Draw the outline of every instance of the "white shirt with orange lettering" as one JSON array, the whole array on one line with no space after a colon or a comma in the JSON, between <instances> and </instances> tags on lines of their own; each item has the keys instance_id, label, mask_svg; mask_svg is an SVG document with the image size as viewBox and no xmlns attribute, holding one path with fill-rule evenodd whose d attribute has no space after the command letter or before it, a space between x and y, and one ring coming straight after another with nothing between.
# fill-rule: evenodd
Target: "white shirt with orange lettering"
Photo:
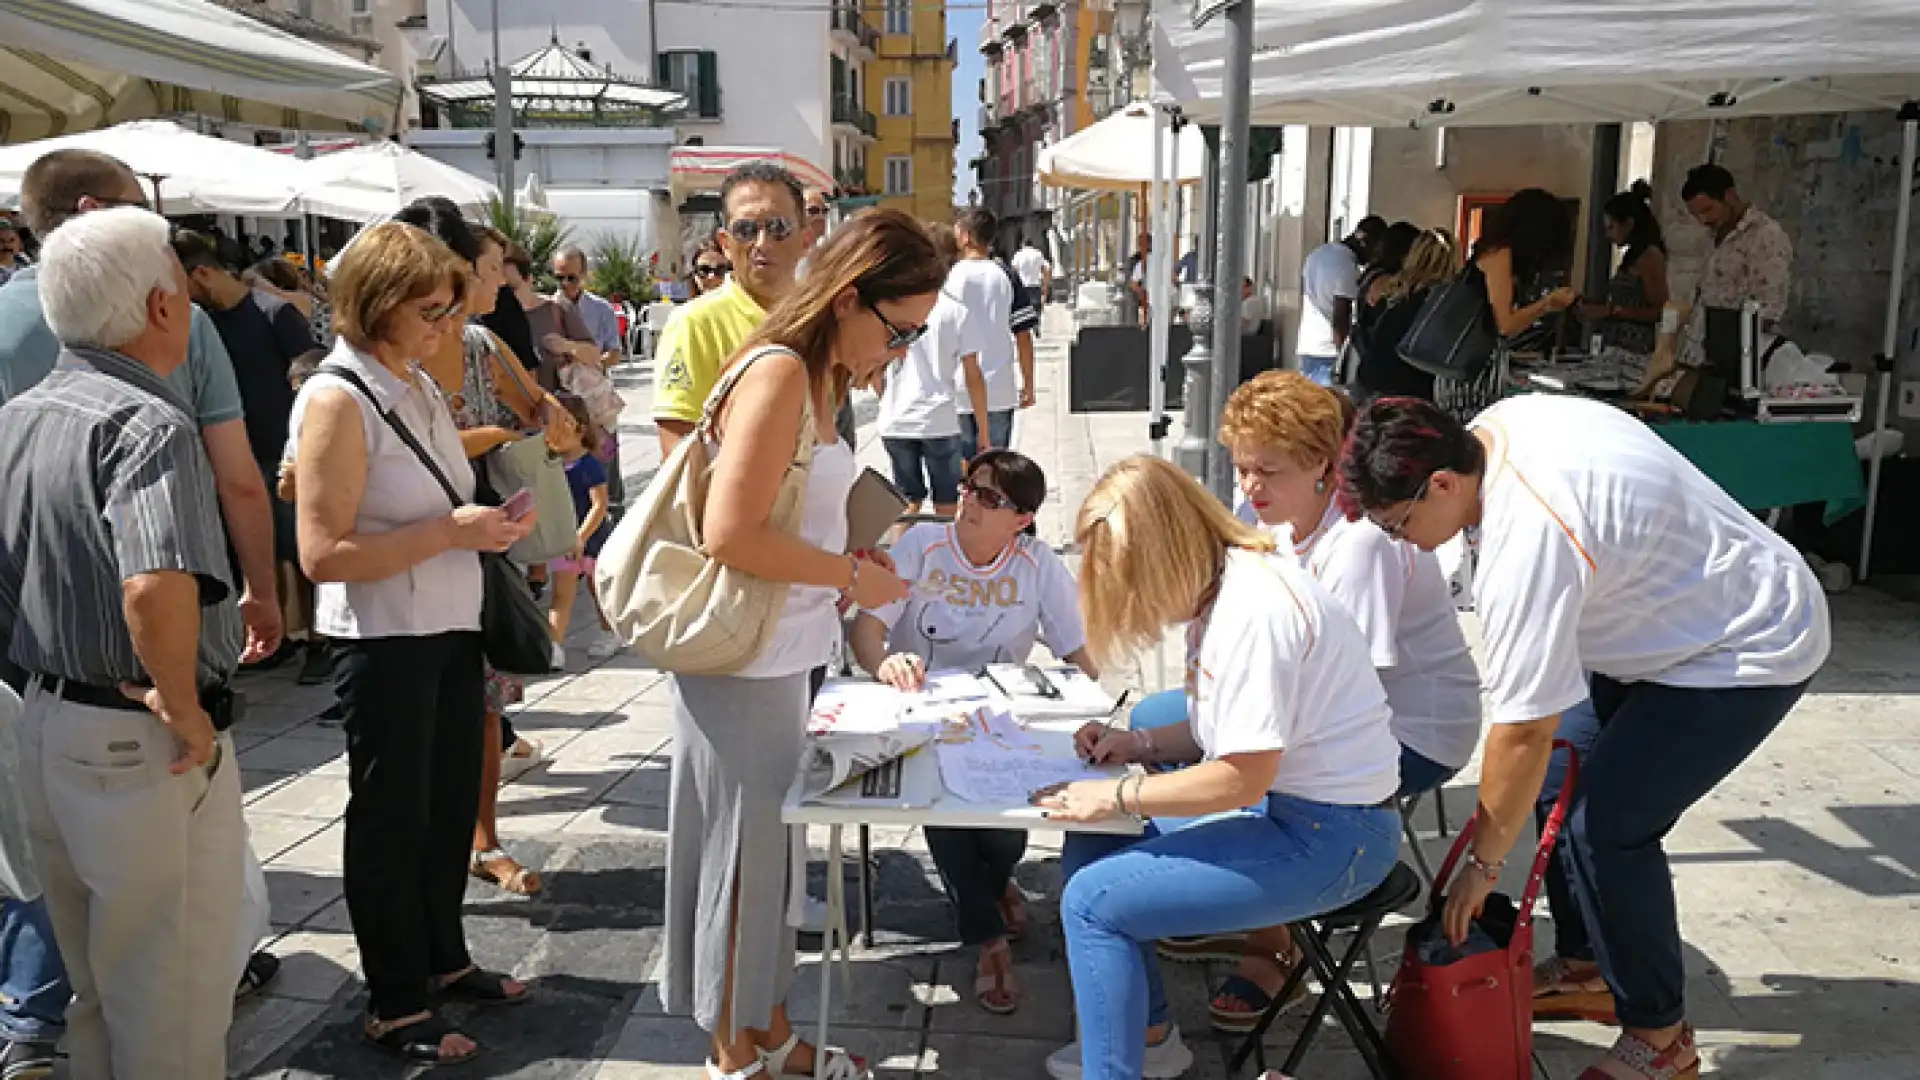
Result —
<instances>
[{"instance_id":1,"label":"white shirt with orange lettering","mask_svg":"<svg viewBox=\"0 0 1920 1080\"><path fill-rule=\"evenodd\" d=\"M1808 679L1823 665L1830 649L1830 624L1824 593L1800 554L1642 423L1612 406L1577 398L1538 394L1509 399L1483 411L1471 426L1493 436L1481 490L1480 549L1474 584L1485 644L1485 675L1493 723L1524 723L1556 715L1588 697L1583 668L1623 682L1650 682L1689 689L1795 685Z\"/></svg>"},{"instance_id":2,"label":"white shirt with orange lettering","mask_svg":"<svg viewBox=\"0 0 1920 1080\"><path fill-rule=\"evenodd\" d=\"M1020 536L987 566L975 566L962 553L953 524L925 523L910 527L891 550L900 577L914 586L908 599L870 612L889 628L888 651L912 653L927 663L929 670L950 669L976 670L990 663L1025 663L1038 639L1059 659L1079 650L1086 644L1074 577L1049 546L1031 537Z\"/></svg>"}]
</instances>

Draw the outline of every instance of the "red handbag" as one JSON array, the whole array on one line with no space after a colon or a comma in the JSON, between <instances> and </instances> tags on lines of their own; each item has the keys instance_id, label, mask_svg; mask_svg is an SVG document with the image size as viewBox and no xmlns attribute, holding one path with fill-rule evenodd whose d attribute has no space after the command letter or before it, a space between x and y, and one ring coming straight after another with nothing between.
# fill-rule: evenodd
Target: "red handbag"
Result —
<instances>
[{"instance_id":1,"label":"red handbag","mask_svg":"<svg viewBox=\"0 0 1920 1080\"><path fill-rule=\"evenodd\" d=\"M1534 861L1506 946L1437 966L1420 957L1420 942L1439 930L1445 887L1476 832L1477 816L1463 828L1436 877L1427 918L1409 932L1402 961L1390 989L1386 1040L1394 1060L1414 1080L1530 1080L1532 1075L1533 907L1578 779L1577 755L1565 740L1554 744L1569 749L1570 759L1560 795L1543 829Z\"/></svg>"}]
</instances>

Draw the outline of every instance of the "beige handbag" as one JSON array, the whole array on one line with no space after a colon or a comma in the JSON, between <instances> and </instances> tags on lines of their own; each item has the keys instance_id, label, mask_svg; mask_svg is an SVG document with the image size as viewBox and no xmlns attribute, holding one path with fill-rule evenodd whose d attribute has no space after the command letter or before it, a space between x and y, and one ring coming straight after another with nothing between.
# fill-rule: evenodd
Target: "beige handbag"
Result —
<instances>
[{"instance_id":1,"label":"beige handbag","mask_svg":"<svg viewBox=\"0 0 1920 1080\"><path fill-rule=\"evenodd\" d=\"M696 429L675 447L637 504L625 514L601 550L593 580L598 599L619 637L657 668L684 674L719 675L741 671L761 653L779 619L791 586L761 579L718 563L706 553L703 520L715 462L708 440L723 402L746 369L777 346L756 349L726 373L709 396ZM813 403L807 395L794 457L780 485L769 520L780 531L797 535L802 521L805 490L815 444Z\"/></svg>"}]
</instances>

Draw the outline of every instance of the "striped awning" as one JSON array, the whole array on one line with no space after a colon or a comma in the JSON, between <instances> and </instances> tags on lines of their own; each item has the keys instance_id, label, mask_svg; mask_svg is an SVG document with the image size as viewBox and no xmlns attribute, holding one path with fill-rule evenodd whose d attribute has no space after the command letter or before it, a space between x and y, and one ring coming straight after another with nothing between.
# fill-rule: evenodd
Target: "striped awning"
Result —
<instances>
[{"instance_id":1,"label":"striped awning","mask_svg":"<svg viewBox=\"0 0 1920 1080\"><path fill-rule=\"evenodd\" d=\"M140 117L195 113L231 122L312 130L343 129L382 133L392 130L402 99L402 84L381 70L201 0L0 0L0 143L26 142Z\"/></svg>"}]
</instances>

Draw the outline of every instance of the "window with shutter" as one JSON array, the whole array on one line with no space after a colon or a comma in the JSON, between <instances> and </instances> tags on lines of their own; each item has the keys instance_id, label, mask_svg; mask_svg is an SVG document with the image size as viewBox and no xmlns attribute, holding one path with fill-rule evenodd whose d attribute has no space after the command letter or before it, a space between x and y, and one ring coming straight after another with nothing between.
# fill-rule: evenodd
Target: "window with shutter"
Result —
<instances>
[{"instance_id":1,"label":"window with shutter","mask_svg":"<svg viewBox=\"0 0 1920 1080\"><path fill-rule=\"evenodd\" d=\"M911 114L911 81L907 78L896 77L887 79L885 86L885 98L884 105L886 114L890 116L906 116Z\"/></svg>"},{"instance_id":2,"label":"window with shutter","mask_svg":"<svg viewBox=\"0 0 1920 1080\"><path fill-rule=\"evenodd\" d=\"M885 194L894 196L912 194L912 160L904 156L887 157L885 164Z\"/></svg>"},{"instance_id":3,"label":"window with shutter","mask_svg":"<svg viewBox=\"0 0 1920 1080\"><path fill-rule=\"evenodd\" d=\"M886 11L886 33L892 35L909 35L912 31L912 0L888 0Z\"/></svg>"}]
</instances>

